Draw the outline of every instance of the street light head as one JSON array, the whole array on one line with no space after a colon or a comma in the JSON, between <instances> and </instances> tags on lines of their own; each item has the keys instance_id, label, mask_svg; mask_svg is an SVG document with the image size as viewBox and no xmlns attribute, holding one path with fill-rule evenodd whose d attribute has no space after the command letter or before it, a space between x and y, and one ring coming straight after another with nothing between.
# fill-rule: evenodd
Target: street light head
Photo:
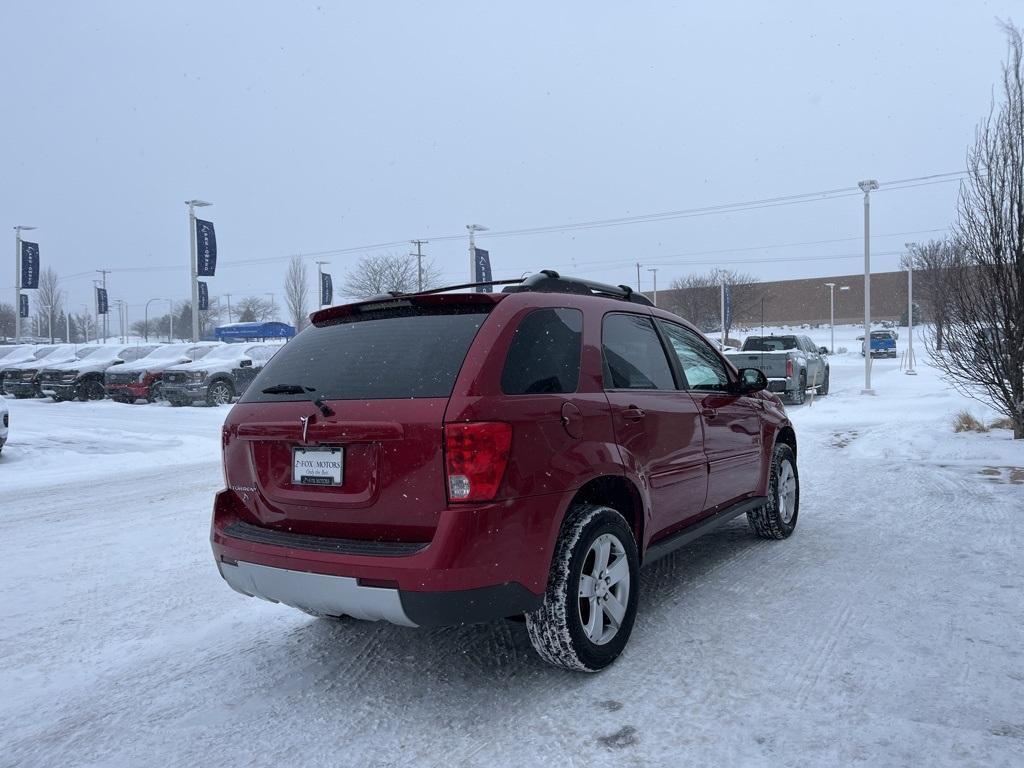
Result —
<instances>
[{"instance_id":1,"label":"street light head","mask_svg":"<svg viewBox=\"0 0 1024 768\"><path fill-rule=\"evenodd\" d=\"M38 228L36 226L22 225L17 225L13 228L17 231L25 231L34 230Z\"/></svg>"},{"instance_id":2,"label":"street light head","mask_svg":"<svg viewBox=\"0 0 1024 768\"><path fill-rule=\"evenodd\" d=\"M838 289L841 291L846 291L850 290L850 287L848 286L842 286Z\"/></svg>"},{"instance_id":3,"label":"street light head","mask_svg":"<svg viewBox=\"0 0 1024 768\"><path fill-rule=\"evenodd\" d=\"M475 224L470 224L465 227L471 232L478 232L489 231L489 227L481 225Z\"/></svg>"},{"instance_id":4,"label":"street light head","mask_svg":"<svg viewBox=\"0 0 1024 768\"><path fill-rule=\"evenodd\" d=\"M213 203L197 199L185 201L186 204L195 207L205 207L213 205Z\"/></svg>"},{"instance_id":5,"label":"street light head","mask_svg":"<svg viewBox=\"0 0 1024 768\"><path fill-rule=\"evenodd\" d=\"M858 185L862 191L866 193L872 190L876 190L880 187L876 180L871 179L869 180L860 181Z\"/></svg>"},{"instance_id":6,"label":"street light head","mask_svg":"<svg viewBox=\"0 0 1024 768\"><path fill-rule=\"evenodd\" d=\"M836 284L832 282L831 282L823 284L827 287L834 288Z\"/></svg>"}]
</instances>

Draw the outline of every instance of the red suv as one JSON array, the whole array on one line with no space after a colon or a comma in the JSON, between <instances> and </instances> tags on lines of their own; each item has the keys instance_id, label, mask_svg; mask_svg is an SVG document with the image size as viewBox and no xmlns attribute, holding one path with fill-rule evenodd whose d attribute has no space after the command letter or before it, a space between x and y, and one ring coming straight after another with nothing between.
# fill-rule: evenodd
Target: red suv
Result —
<instances>
[{"instance_id":1,"label":"red suv","mask_svg":"<svg viewBox=\"0 0 1024 768\"><path fill-rule=\"evenodd\" d=\"M786 539L796 526L799 500L795 433L781 404L757 369L736 370L695 328L628 289L570 278L546 270L495 293L428 292L385 296L316 312L310 326L276 353L229 413L222 434L227 488L215 497L211 543L221 575L236 591L293 606L315 615L389 621L407 626L438 626L524 616L534 648L548 663L591 672L611 664L628 641L637 609L641 567L744 512L756 535Z\"/></svg>"}]
</instances>

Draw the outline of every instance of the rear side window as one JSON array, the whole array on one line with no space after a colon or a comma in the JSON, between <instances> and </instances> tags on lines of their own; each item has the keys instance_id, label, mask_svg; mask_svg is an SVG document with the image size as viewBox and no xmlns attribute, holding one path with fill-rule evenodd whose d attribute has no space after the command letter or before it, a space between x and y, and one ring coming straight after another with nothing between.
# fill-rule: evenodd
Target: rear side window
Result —
<instances>
[{"instance_id":1,"label":"rear side window","mask_svg":"<svg viewBox=\"0 0 1024 768\"><path fill-rule=\"evenodd\" d=\"M263 393L263 389L283 385L310 387L324 399L351 400L449 397L473 338L486 318L490 305L459 305L440 308L408 307L361 314L319 327L310 326L281 348L261 370L243 398L243 402L268 402L309 399L309 395Z\"/></svg>"},{"instance_id":2,"label":"rear side window","mask_svg":"<svg viewBox=\"0 0 1024 768\"><path fill-rule=\"evenodd\" d=\"M603 319L602 340L604 363L604 389L658 389L672 390L676 387L665 351L650 319L632 314L609 314Z\"/></svg>"},{"instance_id":3,"label":"rear side window","mask_svg":"<svg viewBox=\"0 0 1024 768\"><path fill-rule=\"evenodd\" d=\"M504 366L501 383L503 394L514 395L576 392L579 380L582 330L582 313L576 309L559 308L533 310L521 321L513 337Z\"/></svg>"}]
</instances>

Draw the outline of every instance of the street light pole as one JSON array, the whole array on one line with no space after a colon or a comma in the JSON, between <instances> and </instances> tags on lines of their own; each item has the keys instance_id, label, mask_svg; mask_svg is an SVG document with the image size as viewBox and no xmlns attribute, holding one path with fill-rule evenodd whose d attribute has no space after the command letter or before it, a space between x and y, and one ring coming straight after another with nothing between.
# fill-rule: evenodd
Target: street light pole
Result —
<instances>
[{"instance_id":1,"label":"street light pole","mask_svg":"<svg viewBox=\"0 0 1024 768\"><path fill-rule=\"evenodd\" d=\"M658 302L657 287L657 268L650 268L646 271L653 273L653 302L656 307Z\"/></svg>"},{"instance_id":2,"label":"street light pole","mask_svg":"<svg viewBox=\"0 0 1024 768\"><path fill-rule=\"evenodd\" d=\"M107 311L103 316L102 320L103 326L103 340L106 344L109 328L109 298L108 301ZM102 277L102 283L101 287L106 291L106 275L110 270L103 269L94 271L101 273ZM97 316L99 319L98 306L97 308Z\"/></svg>"},{"instance_id":3,"label":"street light pole","mask_svg":"<svg viewBox=\"0 0 1024 768\"><path fill-rule=\"evenodd\" d=\"M871 317L870 282L870 192L879 188L877 180L865 180L857 183L864 194L864 341L865 363L865 384L862 394L875 395L875 391L871 387L871 352L870 335Z\"/></svg>"},{"instance_id":4,"label":"street light pole","mask_svg":"<svg viewBox=\"0 0 1024 768\"><path fill-rule=\"evenodd\" d=\"M232 321L232 317L231 306L230 302L231 294L229 293L225 294L226 298L228 318L229 325Z\"/></svg>"},{"instance_id":5,"label":"street light pole","mask_svg":"<svg viewBox=\"0 0 1024 768\"><path fill-rule=\"evenodd\" d=\"M210 206L212 203L196 199L185 201L188 206L190 246L191 299L192 331L192 342L197 343L199 339L198 290L196 230L195 222L196 220L194 208Z\"/></svg>"},{"instance_id":6,"label":"street light pole","mask_svg":"<svg viewBox=\"0 0 1024 768\"><path fill-rule=\"evenodd\" d=\"M21 260L21 232L37 229L35 226L21 225L16 225L14 229L16 233L15 264L16 271L15 284L15 301L14 305L15 317L15 342L19 341L21 333L21 273L22 269Z\"/></svg>"}]
</instances>

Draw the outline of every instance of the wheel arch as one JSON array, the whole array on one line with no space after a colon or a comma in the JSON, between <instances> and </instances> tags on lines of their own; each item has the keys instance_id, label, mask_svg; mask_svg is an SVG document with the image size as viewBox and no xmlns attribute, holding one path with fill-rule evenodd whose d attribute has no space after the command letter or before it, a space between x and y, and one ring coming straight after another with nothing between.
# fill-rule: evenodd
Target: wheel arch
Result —
<instances>
[{"instance_id":1,"label":"wheel arch","mask_svg":"<svg viewBox=\"0 0 1024 768\"><path fill-rule=\"evenodd\" d=\"M644 542L645 520L643 500L639 490L631 480L622 475L602 475L593 478L582 485L573 496L565 512L580 504L593 504L611 507L623 515L634 534L639 553L644 551Z\"/></svg>"}]
</instances>

